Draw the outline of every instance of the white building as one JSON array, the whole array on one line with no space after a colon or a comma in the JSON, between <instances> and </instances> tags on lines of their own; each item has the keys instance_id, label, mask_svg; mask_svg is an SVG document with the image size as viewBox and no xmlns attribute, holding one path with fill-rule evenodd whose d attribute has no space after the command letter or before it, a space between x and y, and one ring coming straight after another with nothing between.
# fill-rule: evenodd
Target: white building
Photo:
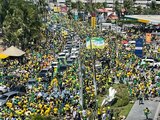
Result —
<instances>
[{"instance_id":1,"label":"white building","mask_svg":"<svg viewBox=\"0 0 160 120\"><path fill-rule=\"evenodd\" d=\"M135 0L135 1L134 5L135 3L135 7L141 5L139 6L146 7L147 4L152 2L153 1L154 1L158 4L160 4L160 0ZM92 0L93 3L99 2L102 3L106 2L109 7L112 7L116 0L96 0ZM51 3L53 2L54 3L65 3L66 0L45 0ZM87 2L91 2L91 0L72 0L70 1L75 2L80 1L86 3ZM117 0L120 4L123 4L125 1L126 0Z\"/></svg>"}]
</instances>

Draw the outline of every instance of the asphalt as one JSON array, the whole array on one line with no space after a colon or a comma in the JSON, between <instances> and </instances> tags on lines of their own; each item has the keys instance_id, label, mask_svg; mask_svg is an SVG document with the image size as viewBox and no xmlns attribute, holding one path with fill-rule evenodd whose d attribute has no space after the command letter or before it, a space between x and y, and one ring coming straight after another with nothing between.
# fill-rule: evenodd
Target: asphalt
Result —
<instances>
[{"instance_id":1,"label":"asphalt","mask_svg":"<svg viewBox=\"0 0 160 120\"><path fill-rule=\"evenodd\" d=\"M160 110L159 105L160 107L160 101L156 101L158 98L154 99L152 101L150 100L144 101L144 104L139 105L139 101L137 100L134 104L130 112L129 113L129 114L126 119L127 120L146 120L145 117L143 110L147 107L148 107L151 112L151 114L149 114L149 120L158 120L156 119L157 117L157 113L159 113L159 108Z\"/></svg>"}]
</instances>

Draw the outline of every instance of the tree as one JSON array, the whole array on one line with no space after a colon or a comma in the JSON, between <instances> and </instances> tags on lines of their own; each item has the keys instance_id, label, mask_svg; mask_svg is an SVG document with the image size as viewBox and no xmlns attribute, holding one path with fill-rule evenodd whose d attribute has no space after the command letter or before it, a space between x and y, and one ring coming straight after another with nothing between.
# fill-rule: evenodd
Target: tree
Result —
<instances>
[{"instance_id":1,"label":"tree","mask_svg":"<svg viewBox=\"0 0 160 120\"><path fill-rule=\"evenodd\" d=\"M94 7L93 9L93 4L91 3L87 3L85 4L86 8L86 11L88 12L92 12L96 9Z\"/></svg>"},{"instance_id":2,"label":"tree","mask_svg":"<svg viewBox=\"0 0 160 120\"><path fill-rule=\"evenodd\" d=\"M2 25L7 14L7 10L9 9L9 1L7 0L0 0L0 24Z\"/></svg>"},{"instance_id":3,"label":"tree","mask_svg":"<svg viewBox=\"0 0 160 120\"><path fill-rule=\"evenodd\" d=\"M124 0L124 8L126 9L126 13L129 14L134 14L135 9L134 6L134 1L132 0Z\"/></svg>"},{"instance_id":4,"label":"tree","mask_svg":"<svg viewBox=\"0 0 160 120\"><path fill-rule=\"evenodd\" d=\"M139 6L141 5L137 6L136 10L136 14L142 14L143 10L141 6Z\"/></svg>"},{"instance_id":5,"label":"tree","mask_svg":"<svg viewBox=\"0 0 160 120\"><path fill-rule=\"evenodd\" d=\"M108 7L107 4L106 0L104 3L103 1L103 7L106 8Z\"/></svg>"},{"instance_id":6,"label":"tree","mask_svg":"<svg viewBox=\"0 0 160 120\"><path fill-rule=\"evenodd\" d=\"M85 7L84 4L80 1L77 2L77 7L79 11L84 10Z\"/></svg>"},{"instance_id":7,"label":"tree","mask_svg":"<svg viewBox=\"0 0 160 120\"><path fill-rule=\"evenodd\" d=\"M71 5L72 9L75 9L77 6L75 2L71 2Z\"/></svg>"},{"instance_id":8,"label":"tree","mask_svg":"<svg viewBox=\"0 0 160 120\"><path fill-rule=\"evenodd\" d=\"M94 4L95 8L98 9L103 8L103 3L98 2Z\"/></svg>"},{"instance_id":9,"label":"tree","mask_svg":"<svg viewBox=\"0 0 160 120\"><path fill-rule=\"evenodd\" d=\"M114 4L115 8L114 8L118 16L119 17L120 17L121 7L121 6L117 0L115 2L115 6Z\"/></svg>"},{"instance_id":10,"label":"tree","mask_svg":"<svg viewBox=\"0 0 160 120\"><path fill-rule=\"evenodd\" d=\"M6 14L2 25L4 30L4 42L10 43L10 45L12 45L21 46L22 48L23 49L30 46L33 43L38 44L40 41L42 29L42 17L44 13L43 11L42 13L42 9L38 9L37 5L36 5L31 2L26 1L22 0L10 0L8 4L8 7L7 14Z\"/></svg>"},{"instance_id":11,"label":"tree","mask_svg":"<svg viewBox=\"0 0 160 120\"><path fill-rule=\"evenodd\" d=\"M152 1L150 5L149 5L152 10L156 10L157 6L155 5L157 5L155 1Z\"/></svg>"}]
</instances>

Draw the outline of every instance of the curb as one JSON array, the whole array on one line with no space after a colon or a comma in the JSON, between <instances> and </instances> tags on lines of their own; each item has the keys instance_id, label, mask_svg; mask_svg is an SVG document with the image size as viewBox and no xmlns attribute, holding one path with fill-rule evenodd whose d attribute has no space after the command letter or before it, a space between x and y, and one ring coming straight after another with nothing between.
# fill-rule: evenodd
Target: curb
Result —
<instances>
[{"instance_id":1,"label":"curb","mask_svg":"<svg viewBox=\"0 0 160 120\"><path fill-rule=\"evenodd\" d=\"M158 117L159 117L160 109L160 102L159 102L155 115L153 120L159 120ZM160 99L159 97L158 99Z\"/></svg>"}]
</instances>

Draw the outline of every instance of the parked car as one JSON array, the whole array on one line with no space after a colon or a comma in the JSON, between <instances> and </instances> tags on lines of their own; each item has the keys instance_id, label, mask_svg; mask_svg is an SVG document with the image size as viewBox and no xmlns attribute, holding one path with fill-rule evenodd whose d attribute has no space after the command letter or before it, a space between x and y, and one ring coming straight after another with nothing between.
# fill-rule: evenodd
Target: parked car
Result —
<instances>
[{"instance_id":1,"label":"parked car","mask_svg":"<svg viewBox=\"0 0 160 120\"><path fill-rule=\"evenodd\" d=\"M151 58L145 58L141 60L141 65L147 64L152 67L160 67L160 62L158 62L158 61Z\"/></svg>"},{"instance_id":2,"label":"parked car","mask_svg":"<svg viewBox=\"0 0 160 120\"><path fill-rule=\"evenodd\" d=\"M152 66L154 62L154 60L153 59L149 59L145 58L141 60L141 65L147 64L147 63Z\"/></svg>"},{"instance_id":3,"label":"parked car","mask_svg":"<svg viewBox=\"0 0 160 120\"><path fill-rule=\"evenodd\" d=\"M33 79L29 79L26 85L26 86L28 89L32 89L37 83L36 79L32 78Z\"/></svg>"},{"instance_id":4,"label":"parked car","mask_svg":"<svg viewBox=\"0 0 160 120\"><path fill-rule=\"evenodd\" d=\"M79 52L80 51L74 51L76 52L72 52L70 58L75 60L76 59L78 58Z\"/></svg>"},{"instance_id":5,"label":"parked car","mask_svg":"<svg viewBox=\"0 0 160 120\"><path fill-rule=\"evenodd\" d=\"M66 53L63 52L61 53L58 54L58 59L66 59Z\"/></svg>"},{"instance_id":6,"label":"parked car","mask_svg":"<svg viewBox=\"0 0 160 120\"><path fill-rule=\"evenodd\" d=\"M0 96L0 106L1 106L5 105L7 101L15 96L19 95L18 94L16 91L12 91L7 93L6 93Z\"/></svg>"},{"instance_id":7,"label":"parked car","mask_svg":"<svg viewBox=\"0 0 160 120\"><path fill-rule=\"evenodd\" d=\"M0 88L0 94L6 93L8 90L7 86L3 85L1 85Z\"/></svg>"},{"instance_id":8,"label":"parked car","mask_svg":"<svg viewBox=\"0 0 160 120\"><path fill-rule=\"evenodd\" d=\"M67 68L67 65L60 65L58 71L59 73L63 73Z\"/></svg>"},{"instance_id":9,"label":"parked car","mask_svg":"<svg viewBox=\"0 0 160 120\"><path fill-rule=\"evenodd\" d=\"M136 41L128 41L128 44L136 44Z\"/></svg>"},{"instance_id":10,"label":"parked car","mask_svg":"<svg viewBox=\"0 0 160 120\"><path fill-rule=\"evenodd\" d=\"M58 62L52 62L51 64L52 68L57 68L58 66Z\"/></svg>"},{"instance_id":11,"label":"parked car","mask_svg":"<svg viewBox=\"0 0 160 120\"><path fill-rule=\"evenodd\" d=\"M80 50L77 48L72 48L71 50L71 54L76 52Z\"/></svg>"},{"instance_id":12,"label":"parked car","mask_svg":"<svg viewBox=\"0 0 160 120\"><path fill-rule=\"evenodd\" d=\"M68 60L67 58L67 66L72 66L74 62L74 60L69 58Z\"/></svg>"},{"instance_id":13,"label":"parked car","mask_svg":"<svg viewBox=\"0 0 160 120\"><path fill-rule=\"evenodd\" d=\"M22 95L26 93L26 87L23 85L16 85L18 86L14 86L10 88L10 92L15 92L19 95Z\"/></svg>"},{"instance_id":14,"label":"parked car","mask_svg":"<svg viewBox=\"0 0 160 120\"><path fill-rule=\"evenodd\" d=\"M50 68L44 68L46 69L42 69L39 74L38 77L42 78L42 81L46 81L46 82L50 81L50 76L51 78L50 72Z\"/></svg>"},{"instance_id":15,"label":"parked car","mask_svg":"<svg viewBox=\"0 0 160 120\"><path fill-rule=\"evenodd\" d=\"M65 53L66 57L69 57L70 53L69 54L69 50L65 49L64 51L63 49L63 53Z\"/></svg>"},{"instance_id":16,"label":"parked car","mask_svg":"<svg viewBox=\"0 0 160 120\"><path fill-rule=\"evenodd\" d=\"M38 76L41 77L48 77L49 68L44 68L46 69L42 69L39 74Z\"/></svg>"},{"instance_id":17,"label":"parked car","mask_svg":"<svg viewBox=\"0 0 160 120\"><path fill-rule=\"evenodd\" d=\"M73 45L71 44L66 44L65 47L66 50L71 50Z\"/></svg>"}]
</instances>

